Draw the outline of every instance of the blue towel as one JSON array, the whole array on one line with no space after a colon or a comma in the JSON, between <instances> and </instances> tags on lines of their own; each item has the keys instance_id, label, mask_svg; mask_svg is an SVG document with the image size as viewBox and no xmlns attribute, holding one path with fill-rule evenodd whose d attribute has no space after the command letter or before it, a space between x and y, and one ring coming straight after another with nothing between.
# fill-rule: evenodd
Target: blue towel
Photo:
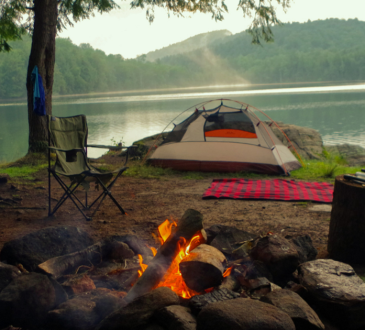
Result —
<instances>
[{"instance_id":1,"label":"blue towel","mask_svg":"<svg viewBox=\"0 0 365 330\"><path fill-rule=\"evenodd\" d=\"M43 85L42 78L38 73L38 68L39 67L35 66L32 72L31 77L32 82L34 86L33 99L33 109L34 113L40 116L46 115L45 99L45 95Z\"/></svg>"}]
</instances>

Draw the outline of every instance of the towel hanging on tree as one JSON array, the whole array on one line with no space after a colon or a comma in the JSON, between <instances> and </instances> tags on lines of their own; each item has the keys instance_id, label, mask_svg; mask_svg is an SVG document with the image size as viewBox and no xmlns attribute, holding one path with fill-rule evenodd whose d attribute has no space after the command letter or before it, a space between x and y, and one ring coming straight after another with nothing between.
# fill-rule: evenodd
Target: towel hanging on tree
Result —
<instances>
[{"instance_id":1,"label":"towel hanging on tree","mask_svg":"<svg viewBox=\"0 0 365 330\"><path fill-rule=\"evenodd\" d=\"M32 71L31 78L34 88L33 95L33 109L34 113L40 116L46 115L45 99L45 95L43 85L42 78L38 73L38 68L36 65Z\"/></svg>"}]
</instances>

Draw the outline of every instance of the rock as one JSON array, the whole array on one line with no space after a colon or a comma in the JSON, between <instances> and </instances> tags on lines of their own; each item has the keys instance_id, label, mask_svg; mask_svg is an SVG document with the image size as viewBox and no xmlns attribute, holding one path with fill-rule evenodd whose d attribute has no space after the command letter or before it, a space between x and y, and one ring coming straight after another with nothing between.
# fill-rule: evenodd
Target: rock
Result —
<instances>
[{"instance_id":1,"label":"rock","mask_svg":"<svg viewBox=\"0 0 365 330\"><path fill-rule=\"evenodd\" d=\"M271 283L273 281L273 277L268 268L262 261L256 260L251 260L251 258L247 258L241 265L235 267L235 270L239 271L241 273L237 275L237 279L241 282L242 285L246 285L243 283L248 279L254 279L262 277L266 277Z\"/></svg>"},{"instance_id":2,"label":"rock","mask_svg":"<svg viewBox=\"0 0 365 330\"><path fill-rule=\"evenodd\" d=\"M11 283L4 289L0 293L0 328L11 324L15 326L25 327L27 328L31 325L36 327L45 321L48 311L54 308L67 299L67 295L62 288L56 281L52 280L45 275L34 273L30 273L15 277Z\"/></svg>"},{"instance_id":3,"label":"rock","mask_svg":"<svg viewBox=\"0 0 365 330\"><path fill-rule=\"evenodd\" d=\"M0 174L0 185L2 184L6 184L9 180L10 178L8 174Z\"/></svg>"},{"instance_id":4,"label":"rock","mask_svg":"<svg viewBox=\"0 0 365 330\"><path fill-rule=\"evenodd\" d=\"M223 228L227 228L229 226L219 225L212 225L212 226L206 229L205 229L207 236L207 240L206 244L210 244L212 241L218 234Z\"/></svg>"},{"instance_id":5,"label":"rock","mask_svg":"<svg viewBox=\"0 0 365 330\"><path fill-rule=\"evenodd\" d=\"M312 241L309 235L304 235L295 237L290 236L286 236L285 238L292 242L297 250L299 255L299 262L302 263L308 261L310 261L315 259L318 253L317 249L313 246Z\"/></svg>"},{"instance_id":6,"label":"rock","mask_svg":"<svg viewBox=\"0 0 365 330\"><path fill-rule=\"evenodd\" d=\"M66 329L71 330L87 330L92 329L105 317L122 306L122 298L119 292L113 291L106 289L97 289L92 291L83 293L76 296L59 305L57 308L49 312L47 318L47 328L51 329L60 330Z\"/></svg>"},{"instance_id":7,"label":"rock","mask_svg":"<svg viewBox=\"0 0 365 330\"><path fill-rule=\"evenodd\" d=\"M255 242L250 254L253 259L262 261L266 265L273 276L274 280L274 283L281 282L290 276L296 269L299 264L299 255L294 245L283 237L276 235L269 235L259 239Z\"/></svg>"},{"instance_id":8,"label":"rock","mask_svg":"<svg viewBox=\"0 0 365 330\"><path fill-rule=\"evenodd\" d=\"M238 229L234 227L222 226L220 231L211 242L210 245L216 248L226 255L228 259L231 256L234 250L241 246L245 241L251 240L257 237L257 235ZM235 259L235 257L230 259Z\"/></svg>"},{"instance_id":9,"label":"rock","mask_svg":"<svg viewBox=\"0 0 365 330\"><path fill-rule=\"evenodd\" d=\"M122 242L128 245L131 250L136 254L141 254L144 258L148 256L153 256L152 252L145 242L144 242L139 238L135 235L125 235L121 236L113 236L109 238L112 241L118 242Z\"/></svg>"},{"instance_id":10,"label":"rock","mask_svg":"<svg viewBox=\"0 0 365 330\"><path fill-rule=\"evenodd\" d=\"M168 306L161 309L157 311L154 315L154 319L161 325L162 325L165 330L196 330L196 318L192 314L191 310L189 308L177 305L171 305L173 306Z\"/></svg>"},{"instance_id":11,"label":"rock","mask_svg":"<svg viewBox=\"0 0 365 330\"><path fill-rule=\"evenodd\" d=\"M94 243L91 237L84 231L77 227L65 226L61 226L57 227L49 227L26 235L21 238L5 243L3 248L0 253L0 260L6 260L7 263L15 265L21 263L27 270L32 271L36 270L38 264L42 263L49 259L81 250Z\"/></svg>"},{"instance_id":12,"label":"rock","mask_svg":"<svg viewBox=\"0 0 365 330\"><path fill-rule=\"evenodd\" d=\"M196 315L197 314L201 311L201 309L209 304L221 301L233 299L240 297L240 294L237 293L227 289L217 289L219 290L214 290L208 293L200 295L196 295L189 299L189 306L193 311Z\"/></svg>"},{"instance_id":13,"label":"rock","mask_svg":"<svg viewBox=\"0 0 365 330\"><path fill-rule=\"evenodd\" d=\"M329 259L317 259L300 265L298 269L300 282L308 291L318 306L327 316L329 320L342 326L346 329L361 329L365 327L365 283L356 274L352 267L343 263Z\"/></svg>"},{"instance_id":14,"label":"rock","mask_svg":"<svg viewBox=\"0 0 365 330\"><path fill-rule=\"evenodd\" d=\"M323 141L321 136L319 132L313 129L289 124L285 124L281 122L276 122L280 128L287 136L294 146L296 150L302 158L307 159L319 159L323 151ZM288 146L290 145L285 137L279 129L274 125L272 125L271 128L276 136L282 141L284 145ZM293 152L293 147L288 149Z\"/></svg>"},{"instance_id":15,"label":"rock","mask_svg":"<svg viewBox=\"0 0 365 330\"><path fill-rule=\"evenodd\" d=\"M167 287L160 287L144 295L137 298L123 308L116 311L103 320L97 328L99 330L109 330L130 329L134 329L140 326L144 326L148 324L151 317L158 309L172 305L179 305L179 298L177 294Z\"/></svg>"},{"instance_id":16,"label":"rock","mask_svg":"<svg viewBox=\"0 0 365 330\"><path fill-rule=\"evenodd\" d=\"M137 329L140 330L165 330L165 329L161 327L161 326L156 323L149 323L148 325L142 326Z\"/></svg>"},{"instance_id":17,"label":"rock","mask_svg":"<svg viewBox=\"0 0 365 330\"><path fill-rule=\"evenodd\" d=\"M325 147L327 151L331 154L336 155L338 155L344 158L350 166L360 166L365 165L365 150L363 147L356 145L344 144L340 144L342 145L328 146Z\"/></svg>"},{"instance_id":18,"label":"rock","mask_svg":"<svg viewBox=\"0 0 365 330\"><path fill-rule=\"evenodd\" d=\"M0 292L16 277L22 274L21 273L21 272L17 267L0 262Z\"/></svg>"},{"instance_id":19,"label":"rock","mask_svg":"<svg viewBox=\"0 0 365 330\"><path fill-rule=\"evenodd\" d=\"M112 249L111 253L110 258L116 260L124 260L130 258L131 258L135 255L134 253L129 247L126 243L115 241L112 245Z\"/></svg>"},{"instance_id":20,"label":"rock","mask_svg":"<svg viewBox=\"0 0 365 330\"><path fill-rule=\"evenodd\" d=\"M222 289L226 289L234 291L236 291L239 289L240 285L240 283L237 278L240 274L234 268L229 276L224 277L224 278L221 285L217 288Z\"/></svg>"},{"instance_id":21,"label":"rock","mask_svg":"<svg viewBox=\"0 0 365 330\"><path fill-rule=\"evenodd\" d=\"M117 290L119 291L123 289L121 285L119 284L118 280L113 278L112 276L106 275L90 275L90 277L94 283L96 288L104 288L112 290Z\"/></svg>"},{"instance_id":22,"label":"rock","mask_svg":"<svg viewBox=\"0 0 365 330\"><path fill-rule=\"evenodd\" d=\"M309 208L308 207L308 211L313 212L330 213L331 213L332 207L332 205L322 204L318 205L315 205Z\"/></svg>"},{"instance_id":23,"label":"rock","mask_svg":"<svg viewBox=\"0 0 365 330\"><path fill-rule=\"evenodd\" d=\"M244 298L236 298L238 299L228 300L210 304L202 309L197 318L197 330L220 330L224 329L235 330L295 330L295 326L290 316L273 306L262 302Z\"/></svg>"},{"instance_id":24,"label":"rock","mask_svg":"<svg viewBox=\"0 0 365 330\"><path fill-rule=\"evenodd\" d=\"M84 292L90 291L96 289L96 287L92 279L87 275L76 275L71 277L67 278L67 280L62 283L62 287L64 288L68 295L72 295L77 294Z\"/></svg>"},{"instance_id":25,"label":"rock","mask_svg":"<svg viewBox=\"0 0 365 330\"><path fill-rule=\"evenodd\" d=\"M313 309L297 294L289 290L284 289L271 292L264 296L259 300L273 305L289 315L292 319L296 327L296 330L306 330L325 329L323 324Z\"/></svg>"}]
</instances>

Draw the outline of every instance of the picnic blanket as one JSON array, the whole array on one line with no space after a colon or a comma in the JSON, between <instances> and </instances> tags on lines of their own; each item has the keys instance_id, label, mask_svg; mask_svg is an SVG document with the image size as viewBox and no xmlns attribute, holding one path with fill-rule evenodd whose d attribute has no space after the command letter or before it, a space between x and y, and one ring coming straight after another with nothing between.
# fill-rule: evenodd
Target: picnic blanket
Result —
<instances>
[{"instance_id":1,"label":"picnic blanket","mask_svg":"<svg viewBox=\"0 0 365 330\"><path fill-rule=\"evenodd\" d=\"M214 179L210 187L205 192L202 199L213 198L249 199L271 200L294 201L311 201L327 203L331 203L333 198L333 185L325 182L306 182L293 180L279 179L263 180L241 179Z\"/></svg>"}]
</instances>

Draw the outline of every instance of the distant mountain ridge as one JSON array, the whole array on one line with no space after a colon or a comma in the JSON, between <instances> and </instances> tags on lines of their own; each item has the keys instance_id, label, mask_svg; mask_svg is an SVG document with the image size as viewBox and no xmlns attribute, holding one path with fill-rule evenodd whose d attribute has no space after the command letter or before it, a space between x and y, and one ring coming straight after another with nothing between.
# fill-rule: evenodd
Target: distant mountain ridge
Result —
<instances>
[{"instance_id":1,"label":"distant mountain ridge","mask_svg":"<svg viewBox=\"0 0 365 330\"><path fill-rule=\"evenodd\" d=\"M74 45L70 39L56 38L56 61L53 91L55 95L61 95L146 89L173 88L251 83L255 84L278 83L365 81L365 22L354 19L345 20L328 19L323 21L309 21L305 23L290 23L273 28L275 42L260 45L251 45L251 36L246 32L232 35L228 30L218 31L198 35L176 44L134 59L125 59L120 55L106 55L103 51L95 49L88 44ZM22 41L11 42L13 49L10 53L0 53L0 99L22 98L26 96L25 82L31 42L31 38L25 35ZM158 60L146 61L147 55Z\"/></svg>"},{"instance_id":2,"label":"distant mountain ridge","mask_svg":"<svg viewBox=\"0 0 365 330\"><path fill-rule=\"evenodd\" d=\"M220 30L216 31L210 32L196 35L185 40L168 46L161 49L150 52L145 55L145 61L153 62L164 57L176 55L190 52L200 48L203 48L214 44L215 42L223 40L225 37L233 35L230 31L226 30Z\"/></svg>"}]
</instances>

